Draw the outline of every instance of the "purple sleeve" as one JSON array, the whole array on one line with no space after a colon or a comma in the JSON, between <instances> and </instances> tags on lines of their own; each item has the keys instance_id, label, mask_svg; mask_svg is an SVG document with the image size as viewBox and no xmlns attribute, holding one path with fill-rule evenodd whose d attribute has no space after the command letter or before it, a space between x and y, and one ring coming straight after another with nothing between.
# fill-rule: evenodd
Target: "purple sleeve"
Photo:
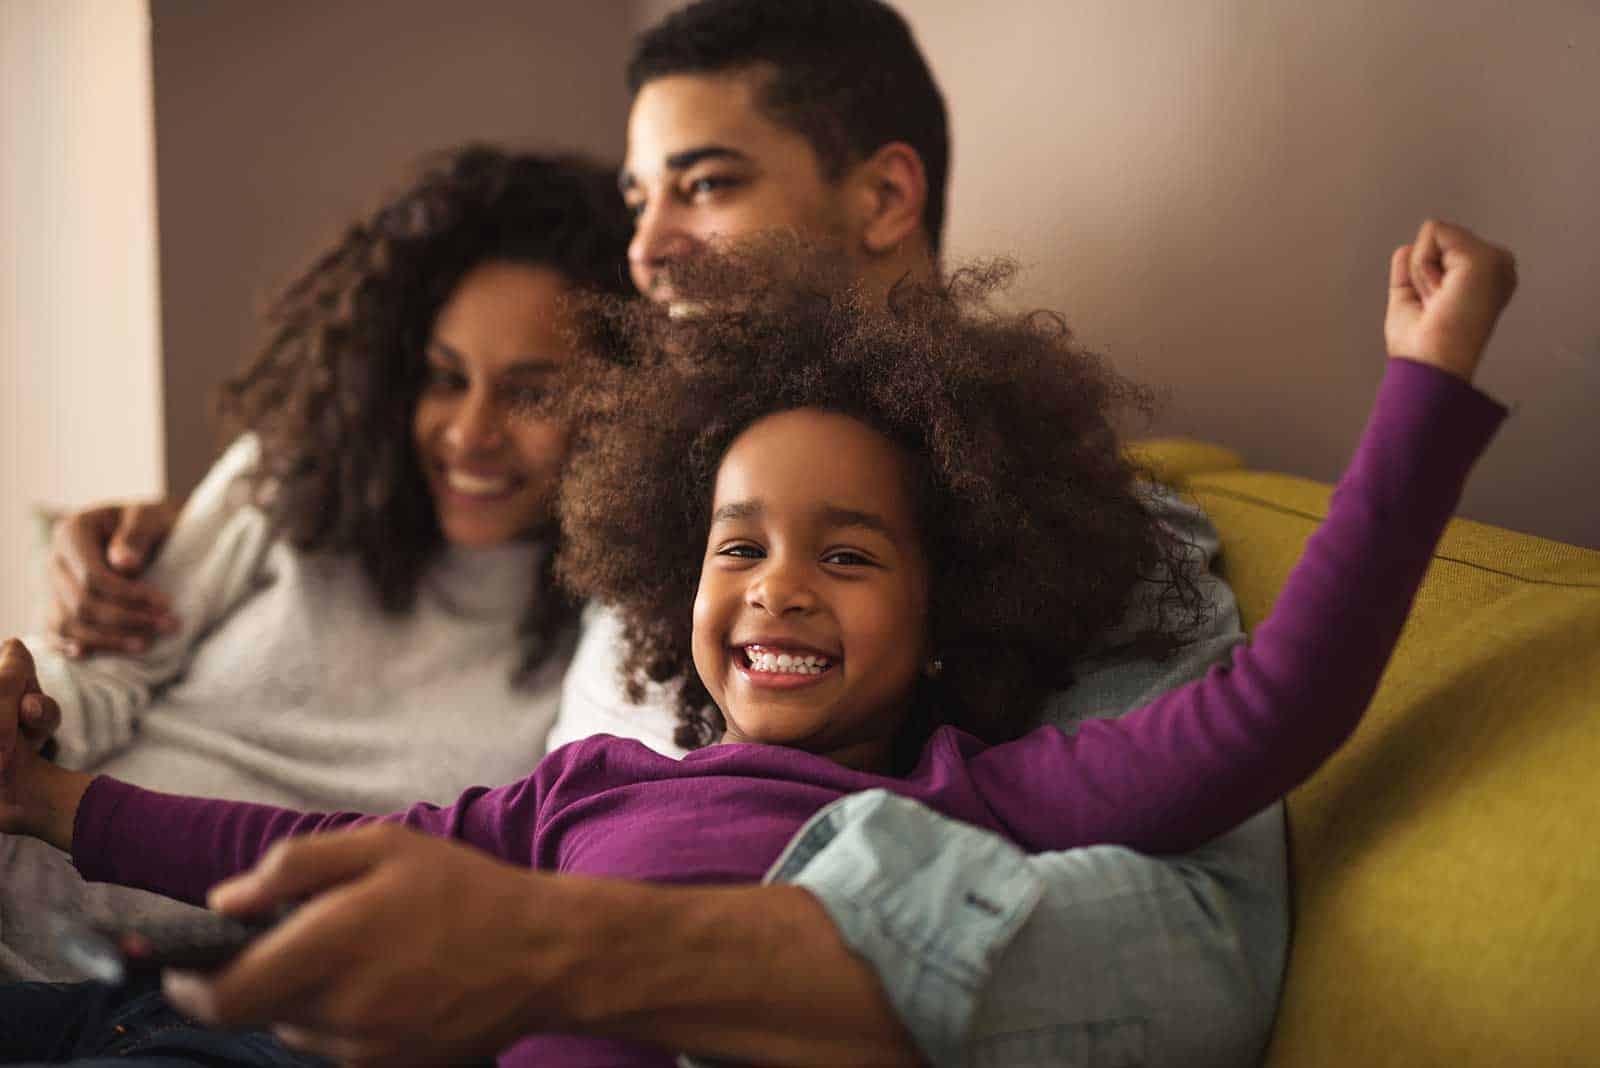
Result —
<instances>
[{"instance_id":1,"label":"purple sleeve","mask_svg":"<svg viewBox=\"0 0 1600 1068\"><path fill-rule=\"evenodd\" d=\"M459 839L514 862L530 863L539 789L546 773L543 763L537 775L497 789L470 788L449 808L420 803L402 812L379 817L352 813L309 814L263 805L162 794L102 776L93 780L77 811L72 848L74 862L85 879L128 885L199 904L213 884L252 868L271 844L283 837L351 828L377 822L395 822L425 833Z\"/></svg>"},{"instance_id":2,"label":"purple sleeve","mask_svg":"<svg viewBox=\"0 0 1600 1068\"><path fill-rule=\"evenodd\" d=\"M1371 415L1353 458L1333 495L1328 516L1311 539L1268 616L1227 665L1119 719L1090 720L1070 735L1048 726L972 757L967 765L975 786L1007 833L1027 849L1042 851L1117 842L1151 854L1188 851L1237 824L1310 777L1352 732L1373 695L1440 535L1458 502L1468 472L1504 417L1505 409L1460 380L1414 361L1391 359Z\"/></svg>"}]
</instances>

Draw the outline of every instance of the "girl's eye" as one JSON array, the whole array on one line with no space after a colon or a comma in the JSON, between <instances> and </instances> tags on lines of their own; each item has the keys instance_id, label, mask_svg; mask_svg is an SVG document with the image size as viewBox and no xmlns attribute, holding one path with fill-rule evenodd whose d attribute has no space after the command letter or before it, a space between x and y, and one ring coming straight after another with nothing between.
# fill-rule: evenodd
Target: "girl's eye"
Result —
<instances>
[{"instance_id":1,"label":"girl's eye","mask_svg":"<svg viewBox=\"0 0 1600 1068\"><path fill-rule=\"evenodd\" d=\"M745 543L740 543L722 547L717 550L717 555L745 559L758 559L763 558L765 554L759 547Z\"/></svg>"},{"instance_id":2,"label":"girl's eye","mask_svg":"<svg viewBox=\"0 0 1600 1068\"><path fill-rule=\"evenodd\" d=\"M851 550L836 550L826 554L823 558L824 563L842 566L873 566L874 561L862 554Z\"/></svg>"}]
</instances>

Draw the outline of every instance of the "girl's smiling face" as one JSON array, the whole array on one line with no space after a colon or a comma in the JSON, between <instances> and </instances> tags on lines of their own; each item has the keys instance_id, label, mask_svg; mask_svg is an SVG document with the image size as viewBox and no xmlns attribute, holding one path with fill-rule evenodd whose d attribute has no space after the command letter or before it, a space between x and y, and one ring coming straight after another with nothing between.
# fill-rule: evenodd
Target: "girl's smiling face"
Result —
<instances>
[{"instance_id":1,"label":"girl's smiling face","mask_svg":"<svg viewBox=\"0 0 1600 1068\"><path fill-rule=\"evenodd\" d=\"M426 378L412 419L416 452L430 489L440 529L449 543L467 547L493 546L525 535L548 520L554 491L568 449L565 424L533 413L568 357L563 299L570 288L565 278L551 268L490 260L469 270L436 317L428 342Z\"/></svg>"},{"instance_id":2,"label":"girl's smiling face","mask_svg":"<svg viewBox=\"0 0 1600 1068\"><path fill-rule=\"evenodd\" d=\"M708 539L694 608L693 653L696 670L727 721L726 741L782 744L823 755L849 766L884 771L919 673L928 656L929 571L918 536L909 457L897 444L852 417L817 409L798 409L769 416L751 425L730 446L717 473Z\"/></svg>"}]
</instances>

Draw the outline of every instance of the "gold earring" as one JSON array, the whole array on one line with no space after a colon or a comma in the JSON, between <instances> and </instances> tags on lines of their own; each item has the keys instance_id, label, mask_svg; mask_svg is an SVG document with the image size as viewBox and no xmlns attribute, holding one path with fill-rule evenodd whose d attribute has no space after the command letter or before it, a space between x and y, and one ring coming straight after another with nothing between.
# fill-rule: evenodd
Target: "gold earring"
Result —
<instances>
[{"instance_id":1,"label":"gold earring","mask_svg":"<svg viewBox=\"0 0 1600 1068\"><path fill-rule=\"evenodd\" d=\"M929 659L924 665L923 672L929 679L936 679L941 676L944 667L942 658L936 656Z\"/></svg>"}]
</instances>

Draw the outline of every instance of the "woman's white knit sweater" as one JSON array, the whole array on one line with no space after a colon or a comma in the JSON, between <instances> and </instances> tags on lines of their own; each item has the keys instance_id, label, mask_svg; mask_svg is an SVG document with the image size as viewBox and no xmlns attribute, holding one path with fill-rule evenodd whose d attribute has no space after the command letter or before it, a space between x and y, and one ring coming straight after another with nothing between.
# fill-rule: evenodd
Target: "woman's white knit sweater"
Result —
<instances>
[{"instance_id":1,"label":"woman's white knit sweater","mask_svg":"<svg viewBox=\"0 0 1600 1068\"><path fill-rule=\"evenodd\" d=\"M425 572L414 609L400 617L382 614L370 584L351 557L302 553L271 536L266 516L248 501L248 476L258 461L258 444L248 436L235 443L196 490L146 578L170 595L182 627L138 657L102 656L71 662L32 640L43 689L62 704L59 762L161 790L322 810L389 811L419 799L450 802L468 785L510 782L528 773L543 754L575 636L569 636L528 679L513 683L523 656L518 630L530 603L542 549L525 543L480 550L449 549ZM0 836L0 975L27 978L67 976L53 944L44 903L70 913L163 913L184 907L139 892L82 882L64 855L35 841Z\"/></svg>"}]
</instances>

